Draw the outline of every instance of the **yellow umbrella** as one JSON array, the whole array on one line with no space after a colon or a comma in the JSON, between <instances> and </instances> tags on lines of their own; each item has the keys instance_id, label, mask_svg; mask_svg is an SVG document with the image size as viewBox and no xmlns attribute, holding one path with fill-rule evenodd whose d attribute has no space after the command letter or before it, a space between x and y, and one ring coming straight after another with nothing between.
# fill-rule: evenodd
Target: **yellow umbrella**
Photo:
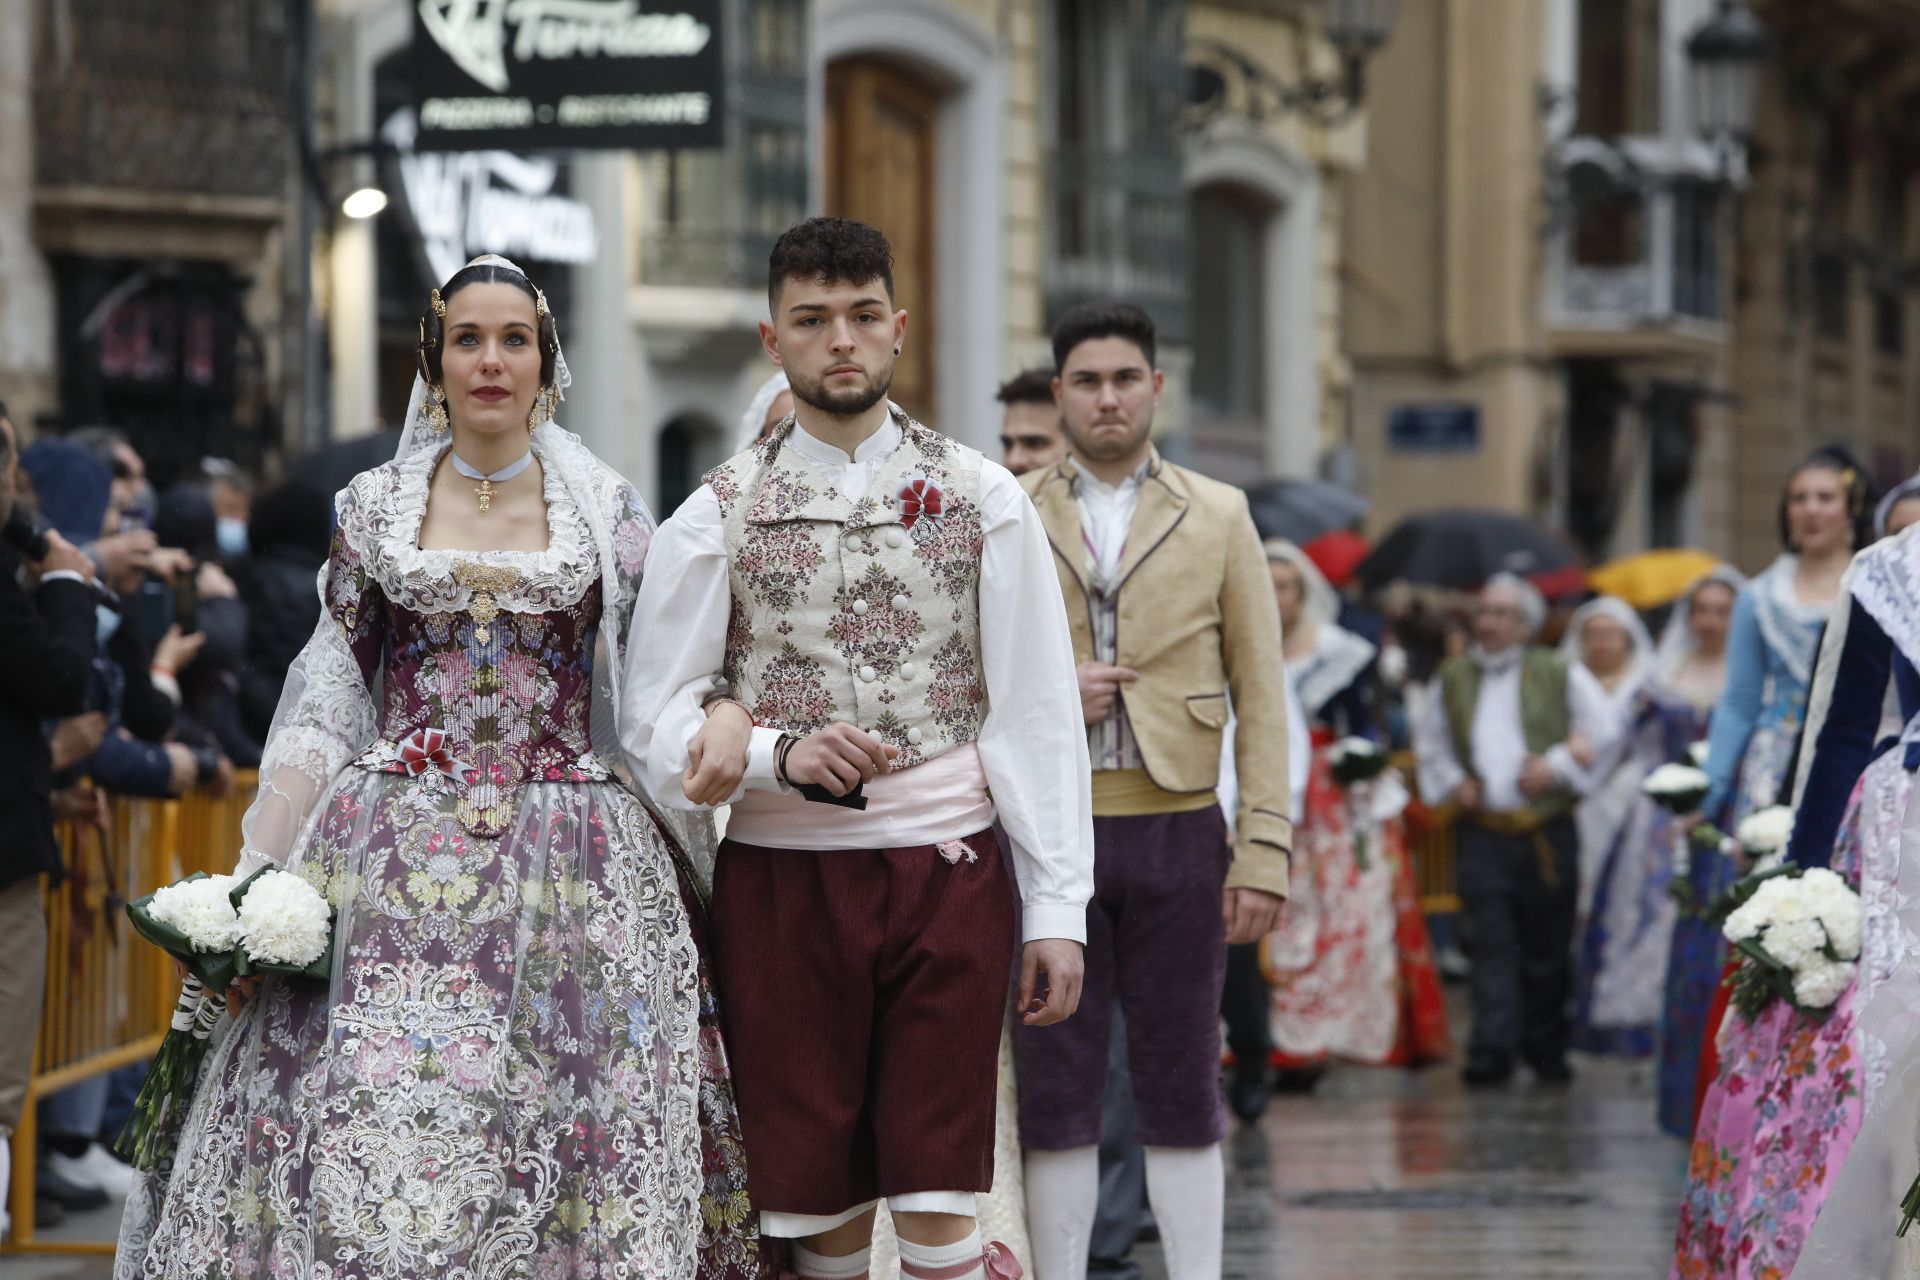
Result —
<instances>
[{"instance_id":1,"label":"yellow umbrella","mask_svg":"<svg viewBox=\"0 0 1920 1280\"><path fill-rule=\"evenodd\" d=\"M1678 599L1695 583L1721 563L1719 557L1694 549L1659 549L1616 560L1590 571L1587 577L1588 586L1597 593L1618 597L1638 610L1651 609Z\"/></svg>"}]
</instances>

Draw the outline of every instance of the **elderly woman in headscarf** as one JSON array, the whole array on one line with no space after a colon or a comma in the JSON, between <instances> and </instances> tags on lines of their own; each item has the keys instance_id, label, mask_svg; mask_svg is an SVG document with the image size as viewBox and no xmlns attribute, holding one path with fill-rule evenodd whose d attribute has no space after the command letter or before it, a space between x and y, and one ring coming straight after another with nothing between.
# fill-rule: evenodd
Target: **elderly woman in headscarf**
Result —
<instances>
[{"instance_id":1,"label":"elderly woman in headscarf","mask_svg":"<svg viewBox=\"0 0 1920 1280\"><path fill-rule=\"evenodd\" d=\"M1265 545L1282 622L1287 670L1312 734L1312 764L1296 829L1297 874L1283 927L1263 945L1263 969L1272 986L1271 1025L1282 1086L1309 1087L1325 1060L1336 1057L1367 1064L1418 1064L1445 1058L1448 1048L1444 1003L1411 876L1400 815L1408 795L1396 776L1345 788L1335 779L1328 752L1340 738L1381 739L1374 713L1377 647L1338 624L1339 598L1311 559L1291 542L1275 539Z\"/></svg>"},{"instance_id":2,"label":"elderly woman in headscarf","mask_svg":"<svg viewBox=\"0 0 1920 1280\"><path fill-rule=\"evenodd\" d=\"M1488 581L1475 605L1471 651L1444 664L1417 727L1421 790L1428 803L1457 805L1458 885L1473 950L1471 1041L1463 1077L1470 1086L1495 1086L1509 1079L1517 1056L1548 1084L1566 1082L1573 938L1578 898L1578 834L1573 814L1598 781L1582 758L1587 751L1604 758L1619 731L1607 693L1591 673L1557 653L1530 644L1547 612L1539 591L1521 578L1503 573Z\"/></svg>"},{"instance_id":3,"label":"elderly woman in headscarf","mask_svg":"<svg viewBox=\"0 0 1920 1280\"><path fill-rule=\"evenodd\" d=\"M1710 713L1725 684L1726 640L1734 601L1744 577L1725 565L1698 580L1676 604L1656 650L1638 619L1621 601L1595 601L1576 617L1565 647L1570 659L1587 663L1605 686L1613 670L1611 694L1627 726L1606 781L1580 812L1584 856L1593 856L1591 902L1580 944L1575 1003L1575 1044L1586 1052L1638 1057L1651 1055L1662 1014L1667 960L1677 908L1669 893L1679 832L1674 817L1640 790L1647 776L1660 765L1684 760L1690 747L1704 738ZM1622 660L1616 630L1625 632L1633 656Z\"/></svg>"}]
</instances>

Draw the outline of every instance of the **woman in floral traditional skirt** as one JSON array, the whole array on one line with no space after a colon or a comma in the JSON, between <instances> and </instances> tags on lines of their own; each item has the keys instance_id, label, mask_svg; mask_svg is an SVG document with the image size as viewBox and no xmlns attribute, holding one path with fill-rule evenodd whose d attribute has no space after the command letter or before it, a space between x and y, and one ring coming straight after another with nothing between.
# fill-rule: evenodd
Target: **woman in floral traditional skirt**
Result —
<instances>
[{"instance_id":1,"label":"woman in floral traditional skirt","mask_svg":"<svg viewBox=\"0 0 1920 1280\"><path fill-rule=\"evenodd\" d=\"M245 820L241 870L277 863L318 885L338 908L332 982L310 987L273 979L253 991L208 1057L171 1161L141 1181L127 1207L115 1276L340 1280L749 1277L770 1274L750 1207L727 1069L703 958L698 859L711 857L711 833L679 821L677 841L618 772L611 695L652 525L635 492L549 419L568 378L544 297L512 263L488 256L455 273L422 321L421 369L398 458L356 478L340 496L319 626L290 675L261 769L261 794Z\"/></svg>"}]
</instances>

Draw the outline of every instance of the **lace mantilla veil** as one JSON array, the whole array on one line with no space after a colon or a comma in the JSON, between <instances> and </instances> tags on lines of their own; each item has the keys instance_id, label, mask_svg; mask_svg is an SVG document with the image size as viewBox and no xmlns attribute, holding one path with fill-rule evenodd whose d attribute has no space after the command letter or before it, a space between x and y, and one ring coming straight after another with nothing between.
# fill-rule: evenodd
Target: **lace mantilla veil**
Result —
<instances>
[{"instance_id":1,"label":"lace mantilla veil","mask_svg":"<svg viewBox=\"0 0 1920 1280\"><path fill-rule=\"evenodd\" d=\"M242 821L241 873L269 863L284 865L303 840L320 801L331 791L340 771L376 740L380 690L370 689L335 617L324 607L315 632L290 669L262 755L259 794ZM650 536L656 523L631 486L589 451L578 437L549 420L535 429L530 440L543 466L564 485L588 525L601 568L603 613L596 656L591 720L593 753L610 765L624 761L617 729L621 703L622 646L638 592L640 573L622 571L615 541L618 527L638 520ZM654 801L631 768L623 768L623 782L683 849L704 895L711 882L717 841L711 814L673 809ZM426 418L427 387L423 376L416 373L395 461L447 445L448 433L434 430ZM342 537L369 536L385 526L387 514L356 511L352 485L337 500ZM468 266L494 266L525 277L524 271L506 258L490 254L474 258ZM561 393L573 381L563 354L556 349L555 384ZM319 588L324 606L329 566L320 571Z\"/></svg>"}]
</instances>

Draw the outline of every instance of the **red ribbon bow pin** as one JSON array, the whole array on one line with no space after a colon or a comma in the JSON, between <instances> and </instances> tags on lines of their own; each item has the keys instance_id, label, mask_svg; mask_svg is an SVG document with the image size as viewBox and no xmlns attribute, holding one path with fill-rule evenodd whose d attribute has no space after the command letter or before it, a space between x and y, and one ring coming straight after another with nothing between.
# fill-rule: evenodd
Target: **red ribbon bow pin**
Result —
<instances>
[{"instance_id":1,"label":"red ribbon bow pin","mask_svg":"<svg viewBox=\"0 0 1920 1280\"><path fill-rule=\"evenodd\" d=\"M944 509L944 495L940 488L929 479L916 477L909 480L900 491L898 498L901 512L901 523L913 536L916 542L923 543L929 541L937 534Z\"/></svg>"},{"instance_id":2,"label":"red ribbon bow pin","mask_svg":"<svg viewBox=\"0 0 1920 1280\"><path fill-rule=\"evenodd\" d=\"M1005 1244L995 1241L987 1245L985 1251L985 1269L991 1280L1022 1280L1024 1270L1019 1260Z\"/></svg>"},{"instance_id":3,"label":"red ribbon bow pin","mask_svg":"<svg viewBox=\"0 0 1920 1280\"><path fill-rule=\"evenodd\" d=\"M446 733L440 729L420 728L398 743L401 762L408 776L418 776L431 767L448 776L455 776L458 764L446 746Z\"/></svg>"}]
</instances>

